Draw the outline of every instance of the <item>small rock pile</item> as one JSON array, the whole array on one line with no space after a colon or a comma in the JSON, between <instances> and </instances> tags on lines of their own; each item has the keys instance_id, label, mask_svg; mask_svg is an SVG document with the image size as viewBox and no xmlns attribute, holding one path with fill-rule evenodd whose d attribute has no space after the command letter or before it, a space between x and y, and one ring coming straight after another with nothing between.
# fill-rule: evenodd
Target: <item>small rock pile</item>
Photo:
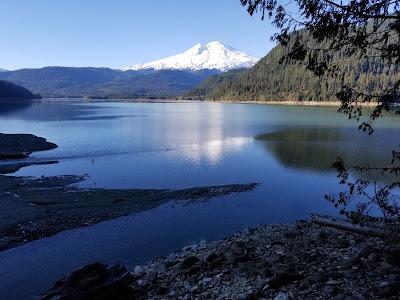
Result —
<instances>
[{"instance_id":1,"label":"small rock pile","mask_svg":"<svg viewBox=\"0 0 400 300\"><path fill-rule=\"evenodd\" d=\"M400 247L377 238L371 238L319 226L312 223L300 222L282 225L264 225L235 234L225 239L208 243L203 241L198 244L186 247L179 253L155 259L148 266L137 266L129 279L129 295L124 293L125 299L272 299L276 300L299 299L333 299L337 300L366 299L400 299ZM57 292L49 295L57 296Z\"/></svg>"}]
</instances>

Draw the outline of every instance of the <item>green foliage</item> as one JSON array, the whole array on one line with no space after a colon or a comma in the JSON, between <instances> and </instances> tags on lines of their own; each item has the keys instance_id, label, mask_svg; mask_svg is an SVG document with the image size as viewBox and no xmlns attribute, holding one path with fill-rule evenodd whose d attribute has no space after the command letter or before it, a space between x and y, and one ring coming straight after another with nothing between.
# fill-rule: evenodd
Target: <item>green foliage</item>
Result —
<instances>
[{"instance_id":1,"label":"green foliage","mask_svg":"<svg viewBox=\"0 0 400 300\"><path fill-rule=\"evenodd\" d=\"M304 78L298 78L298 74L286 74L290 80L297 83L298 93L303 92L302 87L309 94L309 88L314 87L309 96L312 100L328 99L334 94L341 103L338 111L360 122L359 129L372 135L374 121L393 109L399 114L398 108L390 105L400 102L400 80L398 72L400 61L400 1L384 0L353 0L343 1L321 0L293 0L288 7L286 1L268 0L241 0L241 4L245 7L250 15L261 14L261 19L269 18L279 31L272 37L287 49L280 61L286 63L288 71L297 71L289 68L293 65L303 65L316 76L314 81L309 81L308 74L304 73ZM393 150L391 164L372 167L368 159L353 163L348 163L340 156L333 165L338 173L339 183L345 187L344 191L326 197L341 213L357 224L371 219L367 216L374 207L379 209L389 232L397 231L400 219L400 179L400 150ZM375 172L378 177L389 180L381 184L376 180L354 178L351 174L359 174ZM367 113L368 120L361 119L366 112L362 104L374 102L372 110ZM284 92L290 92L292 87L285 85ZM297 14L292 14L291 10L297 7ZM304 86L300 85L306 80L308 84ZM330 86L335 87L332 94Z\"/></svg>"},{"instance_id":2,"label":"green foliage","mask_svg":"<svg viewBox=\"0 0 400 300\"><path fill-rule=\"evenodd\" d=\"M209 78L193 91L191 95L200 95L204 98L214 100L261 101L337 101L336 93L344 86L350 86L357 90L374 94L379 94L394 85L400 78L400 68L398 64L384 64L378 59L373 57L348 59L344 49L336 52L329 60L336 65L341 74L332 77L332 73L325 73L318 77L315 73L307 69L305 64L301 61L289 60L281 61L282 57L288 56L291 47L285 47L278 44L268 55L262 59L251 69L232 74L222 74ZM310 37L308 47L325 47L324 43L318 43ZM317 59L324 60L324 55L322 51ZM306 35L304 30L296 34Z\"/></svg>"},{"instance_id":3,"label":"green foliage","mask_svg":"<svg viewBox=\"0 0 400 300\"><path fill-rule=\"evenodd\" d=\"M197 99L201 99L208 98L211 93L223 83L229 82L233 82L239 78L239 76L243 74L248 69L237 69L235 70L227 71L227 72L215 75L210 76L194 89L185 95L186 98Z\"/></svg>"}]
</instances>

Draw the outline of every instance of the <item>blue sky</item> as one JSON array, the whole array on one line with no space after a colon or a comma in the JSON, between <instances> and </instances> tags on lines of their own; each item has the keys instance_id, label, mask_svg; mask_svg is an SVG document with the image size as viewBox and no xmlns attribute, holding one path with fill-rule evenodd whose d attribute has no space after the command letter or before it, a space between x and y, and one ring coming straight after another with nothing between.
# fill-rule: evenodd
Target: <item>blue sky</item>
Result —
<instances>
[{"instance_id":1,"label":"blue sky","mask_svg":"<svg viewBox=\"0 0 400 300\"><path fill-rule=\"evenodd\" d=\"M101 66L115 68L154 60L182 52L197 43L205 43L215 40L219 40L237 49L258 57L264 56L274 45L269 39L273 31L272 26L256 17L250 17L237 0L76 0L0 0L0 34L2 41L0 45L0 68L11 69L50 66Z\"/></svg>"}]
</instances>

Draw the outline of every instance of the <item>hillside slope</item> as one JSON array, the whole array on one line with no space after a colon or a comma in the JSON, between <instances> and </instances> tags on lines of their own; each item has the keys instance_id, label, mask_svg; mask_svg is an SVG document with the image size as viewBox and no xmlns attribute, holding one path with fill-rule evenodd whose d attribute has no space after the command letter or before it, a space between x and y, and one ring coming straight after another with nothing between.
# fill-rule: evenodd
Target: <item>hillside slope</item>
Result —
<instances>
[{"instance_id":1,"label":"hillside slope","mask_svg":"<svg viewBox=\"0 0 400 300\"><path fill-rule=\"evenodd\" d=\"M83 68L61 67L47 67L40 69L24 69L0 73L0 79L6 80L25 87L29 89L35 93L39 93L45 97L90 97L113 98L117 97L122 98L157 97L172 97L179 96L191 90L210 75L221 73L217 70L186 71L174 70L152 70L124 71L105 68Z\"/></svg>"},{"instance_id":2,"label":"hillside slope","mask_svg":"<svg viewBox=\"0 0 400 300\"><path fill-rule=\"evenodd\" d=\"M400 78L400 65L385 65L372 59L367 60L353 59L344 61L344 53L335 53L334 60L339 62L344 73L343 80L324 76L320 78L316 76L299 63L288 63L280 64L279 61L283 55L287 53L288 49L279 45L272 49L270 53L262 59L252 68L238 74L226 73L209 78L189 93L188 97L216 100L251 101L287 101L294 100L317 101L331 101L336 100L335 95L343 84L349 85L363 91L367 90L372 93L377 93L390 86Z\"/></svg>"},{"instance_id":3,"label":"hillside slope","mask_svg":"<svg viewBox=\"0 0 400 300\"><path fill-rule=\"evenodd\" d=\"M228 71L223 73L210 76L205 80L199 84L196 88L187 93L184 97L190 99L204 99L209 98L212 93L222 84L225 85L229 83L232 83L239 79L239 77L245 73L249 69L239 69L235 70Z\"/></svg>"},{"instance_id":4,"label":"hillside slope","mask_svg":"<svg viewBox=\"0 0 400 300\"><path fill-rule=\"evenodd\" d=\"M42 97L39 95L31 93L28 89L27 89L10 82L2 80L0 80L0 100L5 99L39 99Z\"/></svg>"}]
</instances>

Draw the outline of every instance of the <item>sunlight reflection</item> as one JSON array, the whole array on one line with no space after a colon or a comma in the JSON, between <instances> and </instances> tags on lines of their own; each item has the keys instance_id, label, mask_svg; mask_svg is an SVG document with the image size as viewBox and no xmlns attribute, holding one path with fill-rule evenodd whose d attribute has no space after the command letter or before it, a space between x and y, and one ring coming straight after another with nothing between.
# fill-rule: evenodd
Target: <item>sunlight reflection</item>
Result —
<instances>
[{"instance_id":1,"label":"sunlight reflection","mask_svg":"<svg viewBox=\"0 0 400 300\"><path fill-rule=\"evenodd\" d=\"M211 140L202 144L194 144L184 147L182 151L183 155L188 159L196 163L199 163L205 160L214 165L220 162L223 155L228 153L232 151L239 151L248 143L254 139L247 137L237 137L223 140Z\"/></svg>"},{"instance_id":2,"label":"sunlight reflection","mask_svg":"<svg viewBox=\"0 0 400 300\"><path fill-rule=\"evenodd\" d=\"M179 154L181 158L189 160L194 163L199 164L204 161L214 165L220 161L223 155L231 151L238 151L244 144L253 139L248 137L229 137L225 131L224 124L225 115L223 105L218 104L206 106L194 103L190 106L190 110L186 110L180 111L181 124L176 122L175 117L166 119L164 130L176 133L175 135L169 135L174 141L168 141L169 144L180 145L179 150Z\"/></svg>"}]
</instances>

